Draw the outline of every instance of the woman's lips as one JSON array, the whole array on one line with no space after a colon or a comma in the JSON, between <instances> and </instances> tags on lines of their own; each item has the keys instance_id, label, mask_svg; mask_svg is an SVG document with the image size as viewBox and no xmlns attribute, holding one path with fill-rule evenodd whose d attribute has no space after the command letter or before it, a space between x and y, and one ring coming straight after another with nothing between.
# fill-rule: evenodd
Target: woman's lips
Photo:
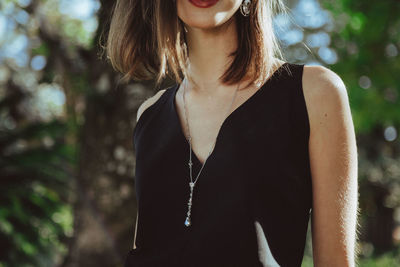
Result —
<instances>
[{"instance_id":1,"label":"woman's lips","mask_svg":"<svg viewBox=\"0 0 400 267\"><path fill-rule=\"evenodd\" d=\"M212 6L218 2L218 0L189 0L189 2L191 2L194 6L202 8L207 8Z\"/></svg>"}]
</instances>

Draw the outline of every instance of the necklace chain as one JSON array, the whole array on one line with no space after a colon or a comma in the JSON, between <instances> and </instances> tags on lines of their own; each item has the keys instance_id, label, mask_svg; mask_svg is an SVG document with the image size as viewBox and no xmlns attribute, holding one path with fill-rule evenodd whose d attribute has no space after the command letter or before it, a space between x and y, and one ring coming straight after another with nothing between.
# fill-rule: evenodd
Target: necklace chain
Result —
<instances>
[{"instance_id":1,"label":"necklace chain","mask_svg":"<svg viewBox=\"0 0 400 267\"><path fill-rule=\"evenodd\" d=\"M184 113L185 119L186 125L185 123L187 134L188 132L188 138L187 140L189 144L190 151L189 160L188 164L190 172L190 184L189 182L190 190L190 195L188 203L188 209L187 216L185 222L185 226L188 226L187 227L191 225L191 221L190 217L191 213L192 200L194 187L205 165L207 160L212 152L214 150L218 135L217 136L207 156L198 173L194 182L193 181L192 168L193 164L192 159L192 139L190 134L190 130L186 108L185 94L186 90L186 86L184 86L183 93ZM237 94L240 84L241 83L239 83L236 89L228 110L226 114L227 117L233 105L233 104ZM187 80L185 80L185 85L187 84ZM222 125L221 123L220 127L220 129Z\"/></svg>"}]
</instances>

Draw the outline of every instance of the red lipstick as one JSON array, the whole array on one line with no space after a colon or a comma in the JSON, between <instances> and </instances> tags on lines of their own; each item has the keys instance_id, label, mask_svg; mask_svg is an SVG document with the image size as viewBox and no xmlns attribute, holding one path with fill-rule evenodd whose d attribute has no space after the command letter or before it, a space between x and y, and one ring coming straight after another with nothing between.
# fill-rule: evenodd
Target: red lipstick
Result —
<instances>
[{"instance_id":1,"label":"red lipstick","mask_svg":"<svg viewBox=\"0 0 400 267\"><path fill-rule=\"evenodd\" d=\"M189 2L190 2L195 6L201 8L207 8L212 6L216 4L219 0L189 0Z\"/></svg>"}]
</instances>

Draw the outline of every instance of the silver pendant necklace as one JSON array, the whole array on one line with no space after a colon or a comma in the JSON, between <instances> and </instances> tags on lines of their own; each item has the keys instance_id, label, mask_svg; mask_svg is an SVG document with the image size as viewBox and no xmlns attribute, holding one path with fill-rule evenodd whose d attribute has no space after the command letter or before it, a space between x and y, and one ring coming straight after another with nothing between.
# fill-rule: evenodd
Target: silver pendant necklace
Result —
<instances>
[{"instance_id":1,"label":"silver pendant necklace","mask_svg":"<svg viewBox=\"0 0 400 267\"><path fill-rule=\"evenodd\" d=\"M187 216L185 222L185 226L189 227L192 224L190 216L191 214L192 201L194 186L195 186L200 174L202 171L208 158L214 149L216 142L216 138L214 142L214 143L207 156L201 168L198 173L196 178L194 182L192 176L192 151L191 138L189 125L188 121L188 117L187 115L185 98L186 86L184 86L183 92L184 112L185 120L186 124L186 128L188 135L189 136L187 140L189 144L190 149L190 153L189 160L188 164L190 172L190 180L189 184L190 190L190 195L188 203L188 209ZM226 116L228 115L231 108L236 97L240 84L241 83L239 83L236 89L228 110ZM185 79L185 85L187 82ZM220 128L222 125L221 123Z\"/></svg>"}]
</instances>

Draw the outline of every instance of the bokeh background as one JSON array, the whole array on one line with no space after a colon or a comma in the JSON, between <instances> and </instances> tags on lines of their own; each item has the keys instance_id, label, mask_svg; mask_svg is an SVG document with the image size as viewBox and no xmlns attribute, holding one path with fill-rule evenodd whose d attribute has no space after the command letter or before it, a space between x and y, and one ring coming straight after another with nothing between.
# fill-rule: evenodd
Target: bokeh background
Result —
<instances>
[{"instance_id":1,"label":"bokeh background","mask_svg":"<svg viewBox=\"0 0 400 267\"><path fill-rule=\"evenodd\" d=\"M103 30L107 30L110 12L114 1L98 0L1 0L0 5L0 266L122 266L125 255L132 246L136 213L136 199L134 185L135 154L133 148L132 132L136 119L136 112L140 103L157 91L153 81L120 83L121 76L112 70L102 56L99 44ZM346 84L357 136L359 159L359 184L361 214L359 239L360 253L359 266L400 266L400 54L400 2L396 0L287 0L290 15L279 14L275 18L275 29L289 62L323 65L338 73ZM311 234L309 230L303 266L312 266ZM168 86L174 82L167 78L162 86Z\"/></svg>"}]
</instances>

